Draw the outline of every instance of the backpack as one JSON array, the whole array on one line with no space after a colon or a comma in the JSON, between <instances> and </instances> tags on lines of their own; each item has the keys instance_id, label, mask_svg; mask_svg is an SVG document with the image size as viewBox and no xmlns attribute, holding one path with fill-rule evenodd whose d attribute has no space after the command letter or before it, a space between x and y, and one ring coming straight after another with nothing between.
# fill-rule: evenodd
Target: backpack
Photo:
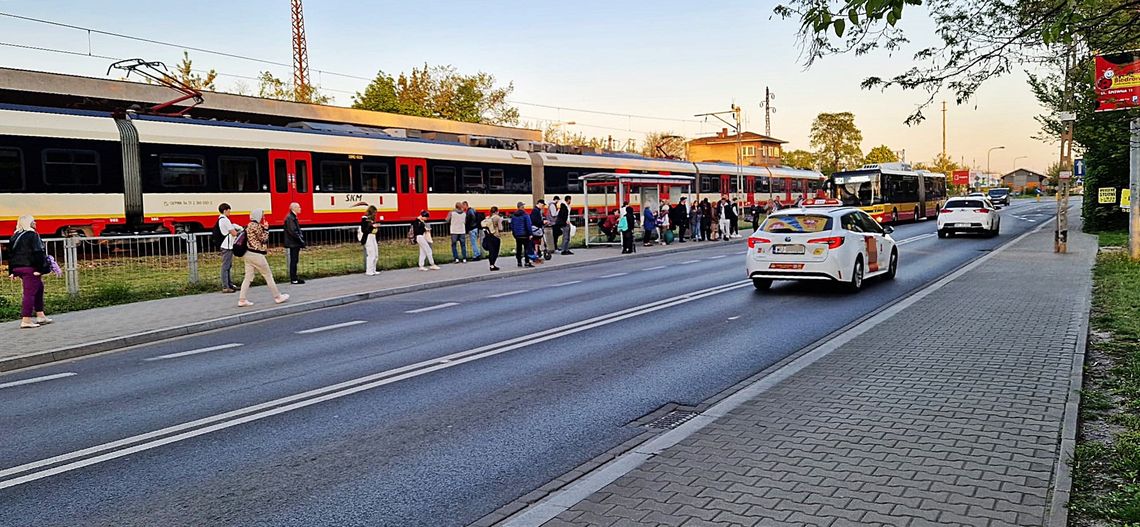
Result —
<instances>
[{"instance_id":1,"label":"backpack","mask_svg":"<svg viewBox=\"0 0 1140 527\"><path fill-rule=\"evenodd\" d=\"M215 223L211 231L211 240L214 245L219 246L223 243L225 237L221 231L220 226L221 215Z\"/></svg>"},{"instance_id":2,"label":"backpack","mask_svg":"<svg viewBox=\"0 0 1140 527\"><path fill-rule=\"evenodd\" d=\"M623 215L619 220L617 227L619 231L625 231L629 229L628 221L627 217Z\"/></svg>"},{"instance_id":3,"label":"backpack","mask_svg":"<svg viewBox=\"0 0 1140 527\"><path fill-rule=\"evenodd\" d=\"M407 235L408 240L411 245L416 245L416 237L414 223L409 226L409 229Z\"/></svg>"},{"instance_id":4,"label":"backpack","mask_svg":"<svg viewBox=\"0 0 1140 527\"><path fill-rule=\"evenodd\" d=\"M238 234L233 244L232 250L233 256L242 257L247 253L248 248L246 231L243 231Z\"/></svg>"}]
</instances>

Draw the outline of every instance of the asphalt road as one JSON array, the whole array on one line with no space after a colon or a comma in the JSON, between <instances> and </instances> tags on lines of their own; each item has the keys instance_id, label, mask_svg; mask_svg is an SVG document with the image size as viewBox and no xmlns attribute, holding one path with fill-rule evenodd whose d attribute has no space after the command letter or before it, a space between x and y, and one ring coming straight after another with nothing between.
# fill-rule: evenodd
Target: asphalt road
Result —
<instances>
[{"instance_id":1,"label":"asphalt road","mask_svg":"<svg viewBox=\"0 0 1140 527\"><path fill-rule=\"evenodd\" d=\"M1053 203L1018 202L1003 211L1001 237L936 239L934 221L899 226L893 236L902 243L897 280L872 282L858 295L839 294L826 284L777 283L768 293L757 293L743 277L744 242L708 243L702 250L620 261L407 294L256 323L0 376L0 525L466 525L644 431L628 424L668 403L697 404L835 330L907 294L1052 217ZM23 384L23 380L59 375L47 381Z\"/></svg>"}]
</instances>

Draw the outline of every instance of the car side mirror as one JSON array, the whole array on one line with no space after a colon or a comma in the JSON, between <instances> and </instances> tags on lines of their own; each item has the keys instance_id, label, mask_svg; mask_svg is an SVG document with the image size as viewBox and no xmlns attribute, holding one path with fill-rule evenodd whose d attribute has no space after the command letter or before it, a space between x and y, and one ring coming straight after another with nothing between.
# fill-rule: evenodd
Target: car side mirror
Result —
<instances>
[{"instance_id":1,"label":"car side mirror","mask_svg":"<svg viewBox=\"0 0 1140 527\"><path fill-rule=\"evenodd\" d=\"M889 226L884 226L884 231L886 234L890 234L894 232L894 228L893 227L888 225Z\"/></svg>"}]
</instances>

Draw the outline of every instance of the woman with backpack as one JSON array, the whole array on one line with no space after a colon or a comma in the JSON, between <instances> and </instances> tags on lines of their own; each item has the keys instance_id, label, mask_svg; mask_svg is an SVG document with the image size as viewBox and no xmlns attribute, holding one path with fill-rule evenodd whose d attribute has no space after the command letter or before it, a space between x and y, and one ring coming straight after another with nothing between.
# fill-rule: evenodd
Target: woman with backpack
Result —
<instances>
[{"instance_id":1,"label":"woman with backpack","mask_svg":"<svg viewBox=\"0 0 1140 527\"><path fill-rule=\"evenodd\" d=\"M419 248L419 267L420 271L437 270L441 269L435 264L434 259L430 230L426 222L430 215L427 210L423 210L417 218L412 222L412 233L414 242ZM431 267L425 267L425 263L429 263Z\"/></svg>"},{"instance_id":2,"label":"woman with backpack","mask_svg":"<svg viewBox=\"0 0 1140 527\"><path fill-rule=\"evenodd\" d=\"M634 230L636 222L636 216L632 207L626 203L623 213L618 223L618 229L621 233L622 239L622 254L630 254L635 252L634 235Z\"/></svg>"},{"instance_id":3,"label":"woman with backpack","mask_svg":"<svg viewBox=\"0 0 1140 527\"><path fill-rule=\"evenodd\" d=\"M483 231L483 238L482 245L488 256L488 260L490 265L489 271L497 271L501 269L495 265L499 256L501 245L500 233L502 229L502 221L497 205L490 208L490 215L481 222L480 227Z\"/></svg>"},{"instance_id":4,"label":"woman with backpack","mask_svg":"<svg viewBox=\"0 0 1140 527\"><path fill-rule=\"evenodd\" d=\"M376 236L377 227L375 221L375 216L378 209L374 206L369 206L364 216L362 216L360 228L361 236L361 243L365 250L366 257L365 270L367 276L373 276L377 274L378 246Z\"/></svg>"},{"instance_id":5,"label":"woman with backpack","mask_svg":"<svg viewBox=\"0 0 1140 527\"><path fill-rule=\"evenodd\" d=\"M9 274L10 279L21 279L23 288L23 297L21 309L21 329L36 328L54 322L44 314L44 287L42 276L53 271L50 258L47 254L42 240L35 230L35 219L30 215L23 215L18 218L15 230L10 245Z\"/></svg>"},{"instance_id":6,"label":"woman with backpack","mask_svg":"<svg viewBox=\"0 0 1140 527\"><path fill-rule=\"evenodd\" d=\"M253 209L250 214L250 222L244 231L238 235L238 239L235 243L235 256L242 256L245 265L243 282L240 290L238 307L247 307L255 304L247 300L247 295L255 273L259 273L265 279L276 304L283 303L289 299L289 295L280 293L274 280L271 269L266 258L268 250L267 246L269 237L268 222L262 209ZM245 250L240 250L243 245Z\"/></svg>"}]
</instances>

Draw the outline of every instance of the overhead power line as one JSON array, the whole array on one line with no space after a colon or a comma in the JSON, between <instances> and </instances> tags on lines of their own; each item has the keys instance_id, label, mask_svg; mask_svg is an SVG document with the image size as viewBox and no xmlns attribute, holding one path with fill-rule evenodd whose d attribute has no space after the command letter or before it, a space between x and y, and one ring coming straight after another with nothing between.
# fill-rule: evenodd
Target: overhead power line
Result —
<instances>
[{"instance_id":1,"label":"overhead power line","mask_svg":"<svg viewBox=\"0 0 1140 527\"><path fill-rule=\"evenodd\" d=\"M703 121L689 119L673 118L654 116L650 116L604 111L584 109L550 105L513 100L505 101L512 104L537 107L551 109L562 110L612 116L641 119L671 121L693 123L700 123Z\"/></svg>"}]
</instances>

